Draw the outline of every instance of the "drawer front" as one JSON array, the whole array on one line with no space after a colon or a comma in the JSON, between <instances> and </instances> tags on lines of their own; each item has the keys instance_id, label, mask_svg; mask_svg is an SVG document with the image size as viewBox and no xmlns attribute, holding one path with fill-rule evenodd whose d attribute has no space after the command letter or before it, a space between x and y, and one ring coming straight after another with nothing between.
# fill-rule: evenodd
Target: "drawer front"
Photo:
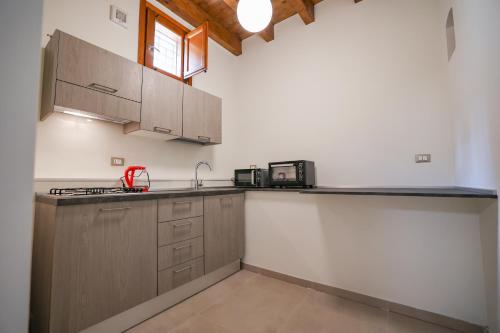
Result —
<instances>
[{"instance_id":1,"label":"drawer front","mask_svg":"<svg viewBox=\"0 0 500 333\"><path fill-rule=\"evenodd\" d=\"M59 51L57 73L57 79L104 92L105 93L117 96L138 102L141 102L142 71L142 66L134 62L65 33L61 33L59 45Z\"/></svg>"},{"instance_id":2,"label":"drawer front","mask_svg":"<svg viewBox=\"0 0 500 333\"><path fill-rule=\"evenodd\" d=\"M181 242L166 246L160 247L158 250L158 269L159 271L181 264L199 257L203 256L204 251L203 244L203 237L199 237L197 238Z\"/></svg>"},{"instance_id":3,"label":"drawer front","mask_svg":"<svg viewBox=\"0 0 500 333\"><path fill-rule=\"evenodd\" d=\"M164 222L201 216L203 215L203 197L191 197L187 198L183 198L163 199L158 201L158 222Z\"/></svg>"},{"instance_id":4,"label":"drawer front","mask_svg":"<svg viewBox=\"0 0 500 333\"><path fill-rule=\"evenodd\" d=\"M97 115L105 119L113 121L127 122L131 121L140 122L140 103L132 101L122 98L106 94L93 90L85 88L72 84L60 81L56 82L56 92L55 105L59 107L67 108Z\"/></svg>"},{"instance_id":5,"label":"drawer front","mask_svg":"<svg viewBox=\"0 0 500 333\"><path fill-rule=\"evenodd\" d=\"M195 217L195 218L159 223L158 226L158 246L163 246L190 239L202 236L203 234L203 217Z\"/></svg>"},{"instance_id":6,"label":"drawer front","mask_svg":"<svg viewBox=\"0 0 500 333\"><path fill-rule=\"evenodd\" d=\"M203 257L196 259L191 261L184 264L178 265L166 270L164 270L158 273L158 294L160 295L178 287L204 275L204 261Z\"/></svg>"}]
</instances>

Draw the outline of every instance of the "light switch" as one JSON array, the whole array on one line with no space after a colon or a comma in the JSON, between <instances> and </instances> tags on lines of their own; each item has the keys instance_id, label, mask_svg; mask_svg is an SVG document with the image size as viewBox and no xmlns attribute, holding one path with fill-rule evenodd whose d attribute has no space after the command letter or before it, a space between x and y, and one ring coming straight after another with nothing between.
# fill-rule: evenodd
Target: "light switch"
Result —
<instances>
[{"instance_id":1,"label":"light switch","mask_svg":"<svg viewBox=\"0 0 500 333\"><path fill-rule=\"evenodd\" d=\"M415 157L415 162L418 163L431 163L431 154L416 154Z\"/></svg>"},{"instance_id":2,"label":"light switch","mask_svg":"<svg viewBox=\"0 0 500 333\"><path fill-rule=\"evenodd\" d=\"M111 160L111 166L124 166L125 164L125 159L120 157L112 157Z\"/></svg>"}]
</instances>

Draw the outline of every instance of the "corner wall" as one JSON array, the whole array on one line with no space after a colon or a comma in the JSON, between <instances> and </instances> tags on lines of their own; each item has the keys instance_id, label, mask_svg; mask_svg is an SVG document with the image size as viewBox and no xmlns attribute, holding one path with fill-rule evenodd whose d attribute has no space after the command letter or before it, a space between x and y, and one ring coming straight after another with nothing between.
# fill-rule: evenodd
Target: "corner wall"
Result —
<instances>
[{"instance_id":1,"label":"corner wall","mask_svg":"<svg viewBox=\"0 0 500 333\"><path fill-rule=\"evenodd\" d=\"M456 50L447 67L449 90L455 122L455 170L457 185L500 189L500 63L500 0L441 0L441 15L443 27L449 9L453 7L455 20ZM485 265L486 293L488 300L489 325L492 332L500 332L500 315L498 308L500 301L500 260L498 205L483 207L481 223L481 235Z\"/></svg>"},{"instance_id":2,"label":"corner wall","mask_svg":"<svg viewBox=\"0 0 500 333\"><path fill-rule=\"evenodd\" d=\"M34 153L40 70L40 50L39 46L42 16L42 0L27 1L9 0L1 0L0 5L0 96L1 105L0 116L0 172L2 176L2 188L0 192L0 333L22 333L28 331L30 281L30 276L33 230L33 175Z\"/></svg>"}]
</instances>

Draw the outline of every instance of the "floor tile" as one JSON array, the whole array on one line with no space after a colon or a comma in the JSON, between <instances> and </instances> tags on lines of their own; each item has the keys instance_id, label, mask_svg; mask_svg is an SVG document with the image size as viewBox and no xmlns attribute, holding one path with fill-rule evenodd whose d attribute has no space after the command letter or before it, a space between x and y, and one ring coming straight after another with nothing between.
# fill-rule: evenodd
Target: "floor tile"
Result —
<instances>
[{"instance_id":1,"label":"floor tile","mask_svg":"<svg viewBox=\"0 0 500 333\"><path fill-rule=\"evenodd\" d=\"M243 270L132 329L127 333L301 333L447 333L459 333L452 330L408 317L386 311L310 289L305 288L247 271Z\"/></svg>"},{"instance_id":2,"label":"floor tile","mask_svg":"<svg viewBox=\"0 0 500 333\"><path fill-rule=\"evenodd\" d=\"M311 291L305 299L296 309L288 321L279 330L280 333L302 333L313 332L317 333L338 332L367 333L385 333L387 328L388 313L380 309L353 302L320 292L315 291Z\"/></svg>"},{"instance_id":3,"label":"floor tile","mask_svg":"<svg viewBox=\"0 0 500 333\"><path fill-rule=\"evenodd\" d=\"M166 332L176 327L202 311L223 301L225 297L229 296L239 288L258 276L259 275L245 270L242 270L211 287L167 310L129 330L128 333L147 333Z\"/></svg>"},{"instance_id":4,"label":"floor tile","mask_svg":"<svg viewBox=\"0 0 500 333\"><path fill-rule=\"evenodd\" d=\"M172 330L167 333L233 333L233 332L212 323L199 316L196 316L191 318L179 326Z\"/></svg>"},{"instance_id":5,"label":"floor tile","mask_svg":"<svg viewBox=\"0 0 500 333\"><path fill-rule=\"evenodd\" d=\"M283 325L290 315L294 308L298 306L303 300L308 292L307 289L266 277L258 276L245 285L222 303L214 306L201 313L203 317L211 322L233 331L241 333L250 332L254 333L265 332L277 332L279 327Z\"/></svg>"}]
</instances>

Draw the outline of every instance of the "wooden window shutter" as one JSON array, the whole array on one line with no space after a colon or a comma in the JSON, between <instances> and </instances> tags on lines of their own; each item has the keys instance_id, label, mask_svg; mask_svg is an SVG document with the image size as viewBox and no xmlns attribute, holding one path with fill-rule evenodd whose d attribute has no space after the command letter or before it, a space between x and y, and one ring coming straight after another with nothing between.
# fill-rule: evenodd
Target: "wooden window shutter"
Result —
<instances>
[{"instance_id":1,"label":"wooden window shutter","mask_svg":"<svg viewBox=\"0 0 500 333\"><path fill-rule=\"evenodd\" d=\"M186 34L184 44L185 49L184 56L184 80L208 69L208 21L201 26Z\"/></svg>"}]
</instances>

